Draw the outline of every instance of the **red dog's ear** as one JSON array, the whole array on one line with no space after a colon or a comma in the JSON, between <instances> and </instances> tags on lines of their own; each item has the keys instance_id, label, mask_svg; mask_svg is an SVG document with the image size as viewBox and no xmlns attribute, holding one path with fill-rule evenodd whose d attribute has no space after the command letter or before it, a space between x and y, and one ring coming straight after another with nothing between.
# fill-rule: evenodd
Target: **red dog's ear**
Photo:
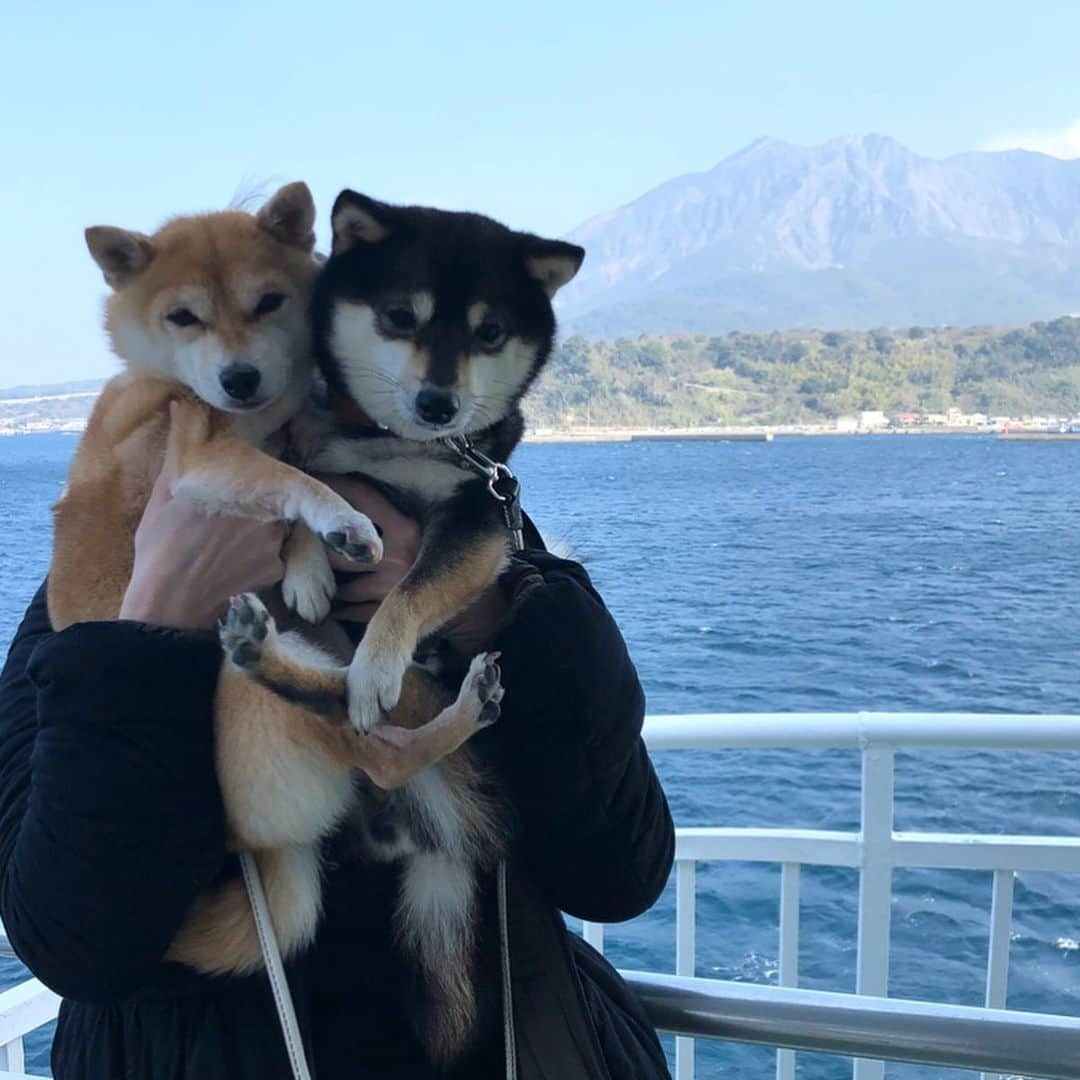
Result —
<instances>
[{"instance_id":1,"label":"red dog's ear","mask_svg":"<svg viewBox=\"0 0 1080 1080\"><path fill-rule=\"evenodd\" d=\"M528 273L539 283L550 298L576 275L582 264L585 257L585 250L579 246L563 241L531 238L526 246L525 262Z\"/></svg>"},{"instance_id":2,"label":"red dog's ear","mask_svg":"<svg viewBox=\"0 0 1080 1080\"><path fill-rule=\"evenodd\" d=\"M114 289L121 288L148 266L156 253L150 237L141 233L108 226L94 226L86 229L84 234L90 254L101 269L107 283Z\"/></svg>"},{"instance_id":3,"label":"red dog's ear","mask_svg":"<svg viewBox=\"0 0 1080 1080\"><path fill-rule=\"evenodd\" d=\"M387 205L346 188L340 193L335 201L331 216L333 235L332 254L339 255L360 244L375 244L385 239L393 231L390 220L391 210Z\"/></svg>"},{"instance_id":4,"label":"red dog's ear","mask_svg":"<svg viewBox=\"0 0 1080 1080\"><path fill-rule=\"evenodd\" d=\"M315 242L314 228L316 213L313 197L305 182L294 182L283 187L260 209L255 218L259 225L281 242L308 252L313 250Z\"/></svg>"}]
</instances>

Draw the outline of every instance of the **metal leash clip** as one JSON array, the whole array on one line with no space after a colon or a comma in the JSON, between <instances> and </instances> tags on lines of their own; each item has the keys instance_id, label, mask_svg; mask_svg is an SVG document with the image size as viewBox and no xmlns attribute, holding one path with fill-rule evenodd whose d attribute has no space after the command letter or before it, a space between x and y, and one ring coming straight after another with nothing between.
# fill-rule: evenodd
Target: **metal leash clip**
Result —
<instances>
[{"instance_id":1,"label":"metal leash clip","mask_svg":"<svg viewBox=\"0 0 1080 1080\"><path fill-rule=\"evenodd\" d=\"M502 506L505 523L512 536L515 550L524 549L523 520L520 498L520 481L505 463L495 461L475 448L467 435L448 437L444 442L457 453L463 466L486 480L489 493Z\"/></svg>"}]
</instances>

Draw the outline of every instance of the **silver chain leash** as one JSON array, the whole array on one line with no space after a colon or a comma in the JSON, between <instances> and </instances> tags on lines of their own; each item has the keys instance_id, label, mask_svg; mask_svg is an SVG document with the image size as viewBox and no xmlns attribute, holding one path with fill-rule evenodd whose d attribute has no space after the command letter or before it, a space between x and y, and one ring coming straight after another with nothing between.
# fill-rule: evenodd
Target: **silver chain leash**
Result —
<instances>
[{"instance_id":1,"label":"silver chain leash","mask_svg":"<svg viewBox=\"0 0 1080 1080\"><path fill-rule=\"evenodd\" d=\"M501 504L505 523L511 534L515 551L524 549L523 520L520 497L521 484L507 464L494 460L476 449L468 435L447 437L445 444L458 455L461 466L487 481L487 487L491 496Z\"/></svg>"}]
</instances>

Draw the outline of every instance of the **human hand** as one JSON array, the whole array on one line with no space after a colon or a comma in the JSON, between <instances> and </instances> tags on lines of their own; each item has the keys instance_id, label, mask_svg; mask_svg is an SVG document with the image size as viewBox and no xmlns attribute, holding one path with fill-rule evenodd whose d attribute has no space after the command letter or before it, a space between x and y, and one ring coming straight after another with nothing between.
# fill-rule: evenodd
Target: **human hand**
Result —
<instances>
[{"instance_id":1,"label":"human hand","mask_svg":"<svg viewBox=\"0 0 1080 1080\"><path fill-rule=\"evenodd\" d=\"M394 587L405 577L419 553L421 532L419 524L396 508L378 489L353 477L336 475L324 475L317 477L342 496L355 508L368 516L380 529L383 542L383 559L370 570L357 570L357 564L332 551L328 552L331 565L337 573L338 586L332 609L333 618L347 621L369 622L378 607Z\"/></svg>"},{"instance_id":2,"label":"human hand","mask_svg":"<svg viewBox=\"0 0 1080 1080\"><path fill-rule=\"evenodd\" d=\"M228 515L209 515L190 499L172 496L170 489L178 471L172 406L170 410L170 433L165 460L135 535L135 557L132 575L118 617L182 629L212 629L233 595L244 592L259 592L276 584L283 576L281 549L285 534L284 523L263 523Z\"/></svg>"}]
</instances>

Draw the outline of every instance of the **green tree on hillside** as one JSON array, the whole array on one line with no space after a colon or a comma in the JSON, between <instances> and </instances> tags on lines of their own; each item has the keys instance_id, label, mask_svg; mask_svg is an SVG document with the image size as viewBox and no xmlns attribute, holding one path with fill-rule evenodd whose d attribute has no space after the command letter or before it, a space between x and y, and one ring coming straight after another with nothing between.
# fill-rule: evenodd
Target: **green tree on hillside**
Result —
<instances>
[{"instance_id":1,"label":"green tree on hillside","mask_svg":"<svg viewBox=\"0 0 1080 1080\"><path fill-rule=\"evenodd\" d=\"M567 426L589 422L596 426L637 425L678 426L736 422L819 422L866 409L900 412L943 412L951 406L998 415L1042 414L1065 415L1080 411L1080 318L1063 318L1018 329L912 327L905 330L746 333L737 331L724 336L684 335L595 342L575 335L558 347L527 406L530 422L540 426Z\"/></svg>"}]
</instances>

